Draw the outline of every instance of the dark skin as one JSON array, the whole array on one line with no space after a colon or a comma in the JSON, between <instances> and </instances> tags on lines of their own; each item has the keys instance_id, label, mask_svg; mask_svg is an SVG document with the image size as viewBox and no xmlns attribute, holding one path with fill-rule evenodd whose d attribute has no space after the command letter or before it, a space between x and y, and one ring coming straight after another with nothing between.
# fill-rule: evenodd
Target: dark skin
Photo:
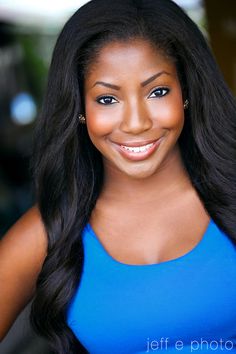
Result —
<instances>
[{"instance_id":1,"label":"dark skin","mask_svg":"<svg viewBox=\"0 0 236 354\"><path fill-rule=\"evenodd\" d=\"M154 48L147 41L135 40L128 43L111 43L101 50L100 54L87 76L85 83L86 116L89 135L94 144L104 157L105 181L101 195L93 212L90 223L109 254L118 261L128 264L146 264L157 263L176 258L188 252L199 242L209 222L209 217L191 183L182 161L178 145L178 139L184 124L184 113L182 93L175 66L172 61ZM142 145L149 141L154 141L161 137L161 145L153 152L133 161L133 156L123 156L118 145L137 144Z\"/></svg>"},{"instance_id":2,"label":"dark skin","mask_svg":"<svg viewBox=\"0 0 236 354\"><path fill-rule=\"evenodd\" d=\"M109 254L118 261L128 264L150 264L164 262L181 256L190 251L200 241L209 222L209 217L192 184L182 162L178 145L178 139L184 124L184 113L182 93L175 66L172 61L159 52L146 41L136 40L128 43L110 43L101 50L99 56L89 69L85 82L85 100L87 128L91 139L103 156L105 175L104 185L90 220L91 225ZM20 312L33 297L36 281L47 253L47 238L37 205L26 213L8 232L0 243L0 311L1 315L0 328L0 338L3 338Z\"/></svg>"},{"instance_id":3,"label":"dark skin","mask_svg":"<svg viewBox=\"0 0 236 354\"><path fill-rule=\"evenodd\" d=\"M47 252L47 237L37 206L32 208L17 221L0 242L0 286L1 290L0 303L0 311L1 315L0 326L0 339L2 339L10 328L19 314L32 298L34 294L37 278L40 271Z\"/></svg>"}]
</instances>

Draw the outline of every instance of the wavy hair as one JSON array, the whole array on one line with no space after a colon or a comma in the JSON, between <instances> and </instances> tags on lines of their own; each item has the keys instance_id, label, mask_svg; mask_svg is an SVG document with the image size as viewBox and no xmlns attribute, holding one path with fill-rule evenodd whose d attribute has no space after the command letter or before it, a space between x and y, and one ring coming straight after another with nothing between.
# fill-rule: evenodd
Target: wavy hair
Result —
<instances>
[{"instance_id":1,"label":"wavy hair","mask_svg":"<svg viewBox=\"0 0 236 354\"><path fill-rule=\"evenodd\" d=\"M32 305L31 318L33 326L37 332L49 339L56 353L61 354L83 353L87 351L76 339L66 323L66 313L68 305L80 281L83 267L84 255L81 235L95 205L103 183L103 166L100 154L90 141L85 125L79 124L78 115L85 112L83 88L84 79L91 63L95 60L101 48L111 41L126 41L136 38L147 40L175 61L184 97L189 100L184 127L179 140L181 154L192 183L199 195L207 211L218 225L232 240L236 243L236 107L235 100L225 83L202 33L189 17L172 0L92 0L78 10L67 22L58 38L53 54L48 81L48 85L40 118L37 123L33 163L37 201L48 236L48 252L37 282L36 294Z\"/></svg>"}]
</instances>

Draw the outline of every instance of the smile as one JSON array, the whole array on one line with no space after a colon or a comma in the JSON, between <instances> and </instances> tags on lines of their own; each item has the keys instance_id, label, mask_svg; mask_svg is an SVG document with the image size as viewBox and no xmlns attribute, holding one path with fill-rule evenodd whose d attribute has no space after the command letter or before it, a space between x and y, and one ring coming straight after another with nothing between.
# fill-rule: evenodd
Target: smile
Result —
<instances>
[{"instance_id":1,"label":"smile","mask_svg":"<svg viewBox=\"0 0 236 354\"><path fill-rule=\"evenodd\" d=\"M136 142L131 143L123 144L116 143L115 145L118 150L119 153L126 159L132 161L141 161L146 159L150 157L158 148L163 138L163 137L157 140L149 141L148 143Z\"/></svg>"},{"instance_id":2,"label":"smile","mask_svg":"<svg viewBox=\"0 0 236 354\"><path fill-rule=\"evenodd\" d=\"M146 145L135 147L137 146L133 147L129 147L124 145L120 145L121 147L122 148L128 151L136 153L144 152L151 148L154 144L155 143L151 143Z\"/></svg>"}]
</instances>

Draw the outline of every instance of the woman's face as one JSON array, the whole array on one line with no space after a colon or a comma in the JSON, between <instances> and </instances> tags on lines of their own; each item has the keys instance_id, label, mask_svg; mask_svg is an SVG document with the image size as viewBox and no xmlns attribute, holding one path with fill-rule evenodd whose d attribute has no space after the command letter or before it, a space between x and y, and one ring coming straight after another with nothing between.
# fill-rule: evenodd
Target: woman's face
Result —
<instances>
[{"instance_id":1,"label":"woman's face","mask_svg":"<svg viewBox=\"0 0 236 354\"><path fill-rule=\"evenodd\" d=\"M181 88L174 63L148 42L140 39L127 42L112 42L102 48L95 62L90 65L85 81L85 109L88 133L92 142L102 155L106 174L113 169L134 178L146 178L158 172L176 154L177 142L184 124L184 112Z\"/></svg>"}]
</instances>

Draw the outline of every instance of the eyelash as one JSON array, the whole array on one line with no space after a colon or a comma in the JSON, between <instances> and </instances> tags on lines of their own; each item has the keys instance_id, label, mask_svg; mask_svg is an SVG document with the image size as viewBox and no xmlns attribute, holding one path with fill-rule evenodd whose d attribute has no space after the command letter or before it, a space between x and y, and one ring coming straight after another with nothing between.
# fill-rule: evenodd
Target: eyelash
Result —
<instances>
[{"instance_id":1,"label":"eyelash","mask_svg":"<svg viewBox=\"0 0 236 354\"><path fill-rule=\"evenodd\" d=\"M160 87L158 88L153 90L149 96L149 98L159 98L164 96L169 93L170 90L166 87ZM152 94L158 91L159 91L159 94L161 90L162 94L160 94L157 96L151 97ZM165 91L164 93L162 92Z\"/></svg>"},{"instance_id":2,"label":"eyelash","mask_svg":"<svg viewBox=\"0 0 236 354\"><path fill-rule=\"evenodd\" d=\"M108 95L106 96L102 96L96 99L96 100L99 104L106 105L110 105L115 103L118 101L112 96ZM108 98L116 101L114 102L106 103L102 103L101 101L106 99Z\"/></svg>"},{"instance_id":3,"label":"eyelash","mask_svg":"<svg viewBox=\"0 0 236 354\"><path fill-rule=\"evenodd\" d=\"M164 87L159 87L161 88L154 89L148 97L149 98L159 98L164 96L169 93L170 90L168 88ZM102 96L96 99L96 100L99 104L106 105L111 105L117 102L117 101L113 96L107 95L106 96ZM100 101L107 99L107 98L116 102L105 103ZM159 94L153 97L150 96L156 92L159 92ZM160 93L161 90L161 95ZM164 90L164 94L163 92Z\"/></svg>"}]
</instances>

